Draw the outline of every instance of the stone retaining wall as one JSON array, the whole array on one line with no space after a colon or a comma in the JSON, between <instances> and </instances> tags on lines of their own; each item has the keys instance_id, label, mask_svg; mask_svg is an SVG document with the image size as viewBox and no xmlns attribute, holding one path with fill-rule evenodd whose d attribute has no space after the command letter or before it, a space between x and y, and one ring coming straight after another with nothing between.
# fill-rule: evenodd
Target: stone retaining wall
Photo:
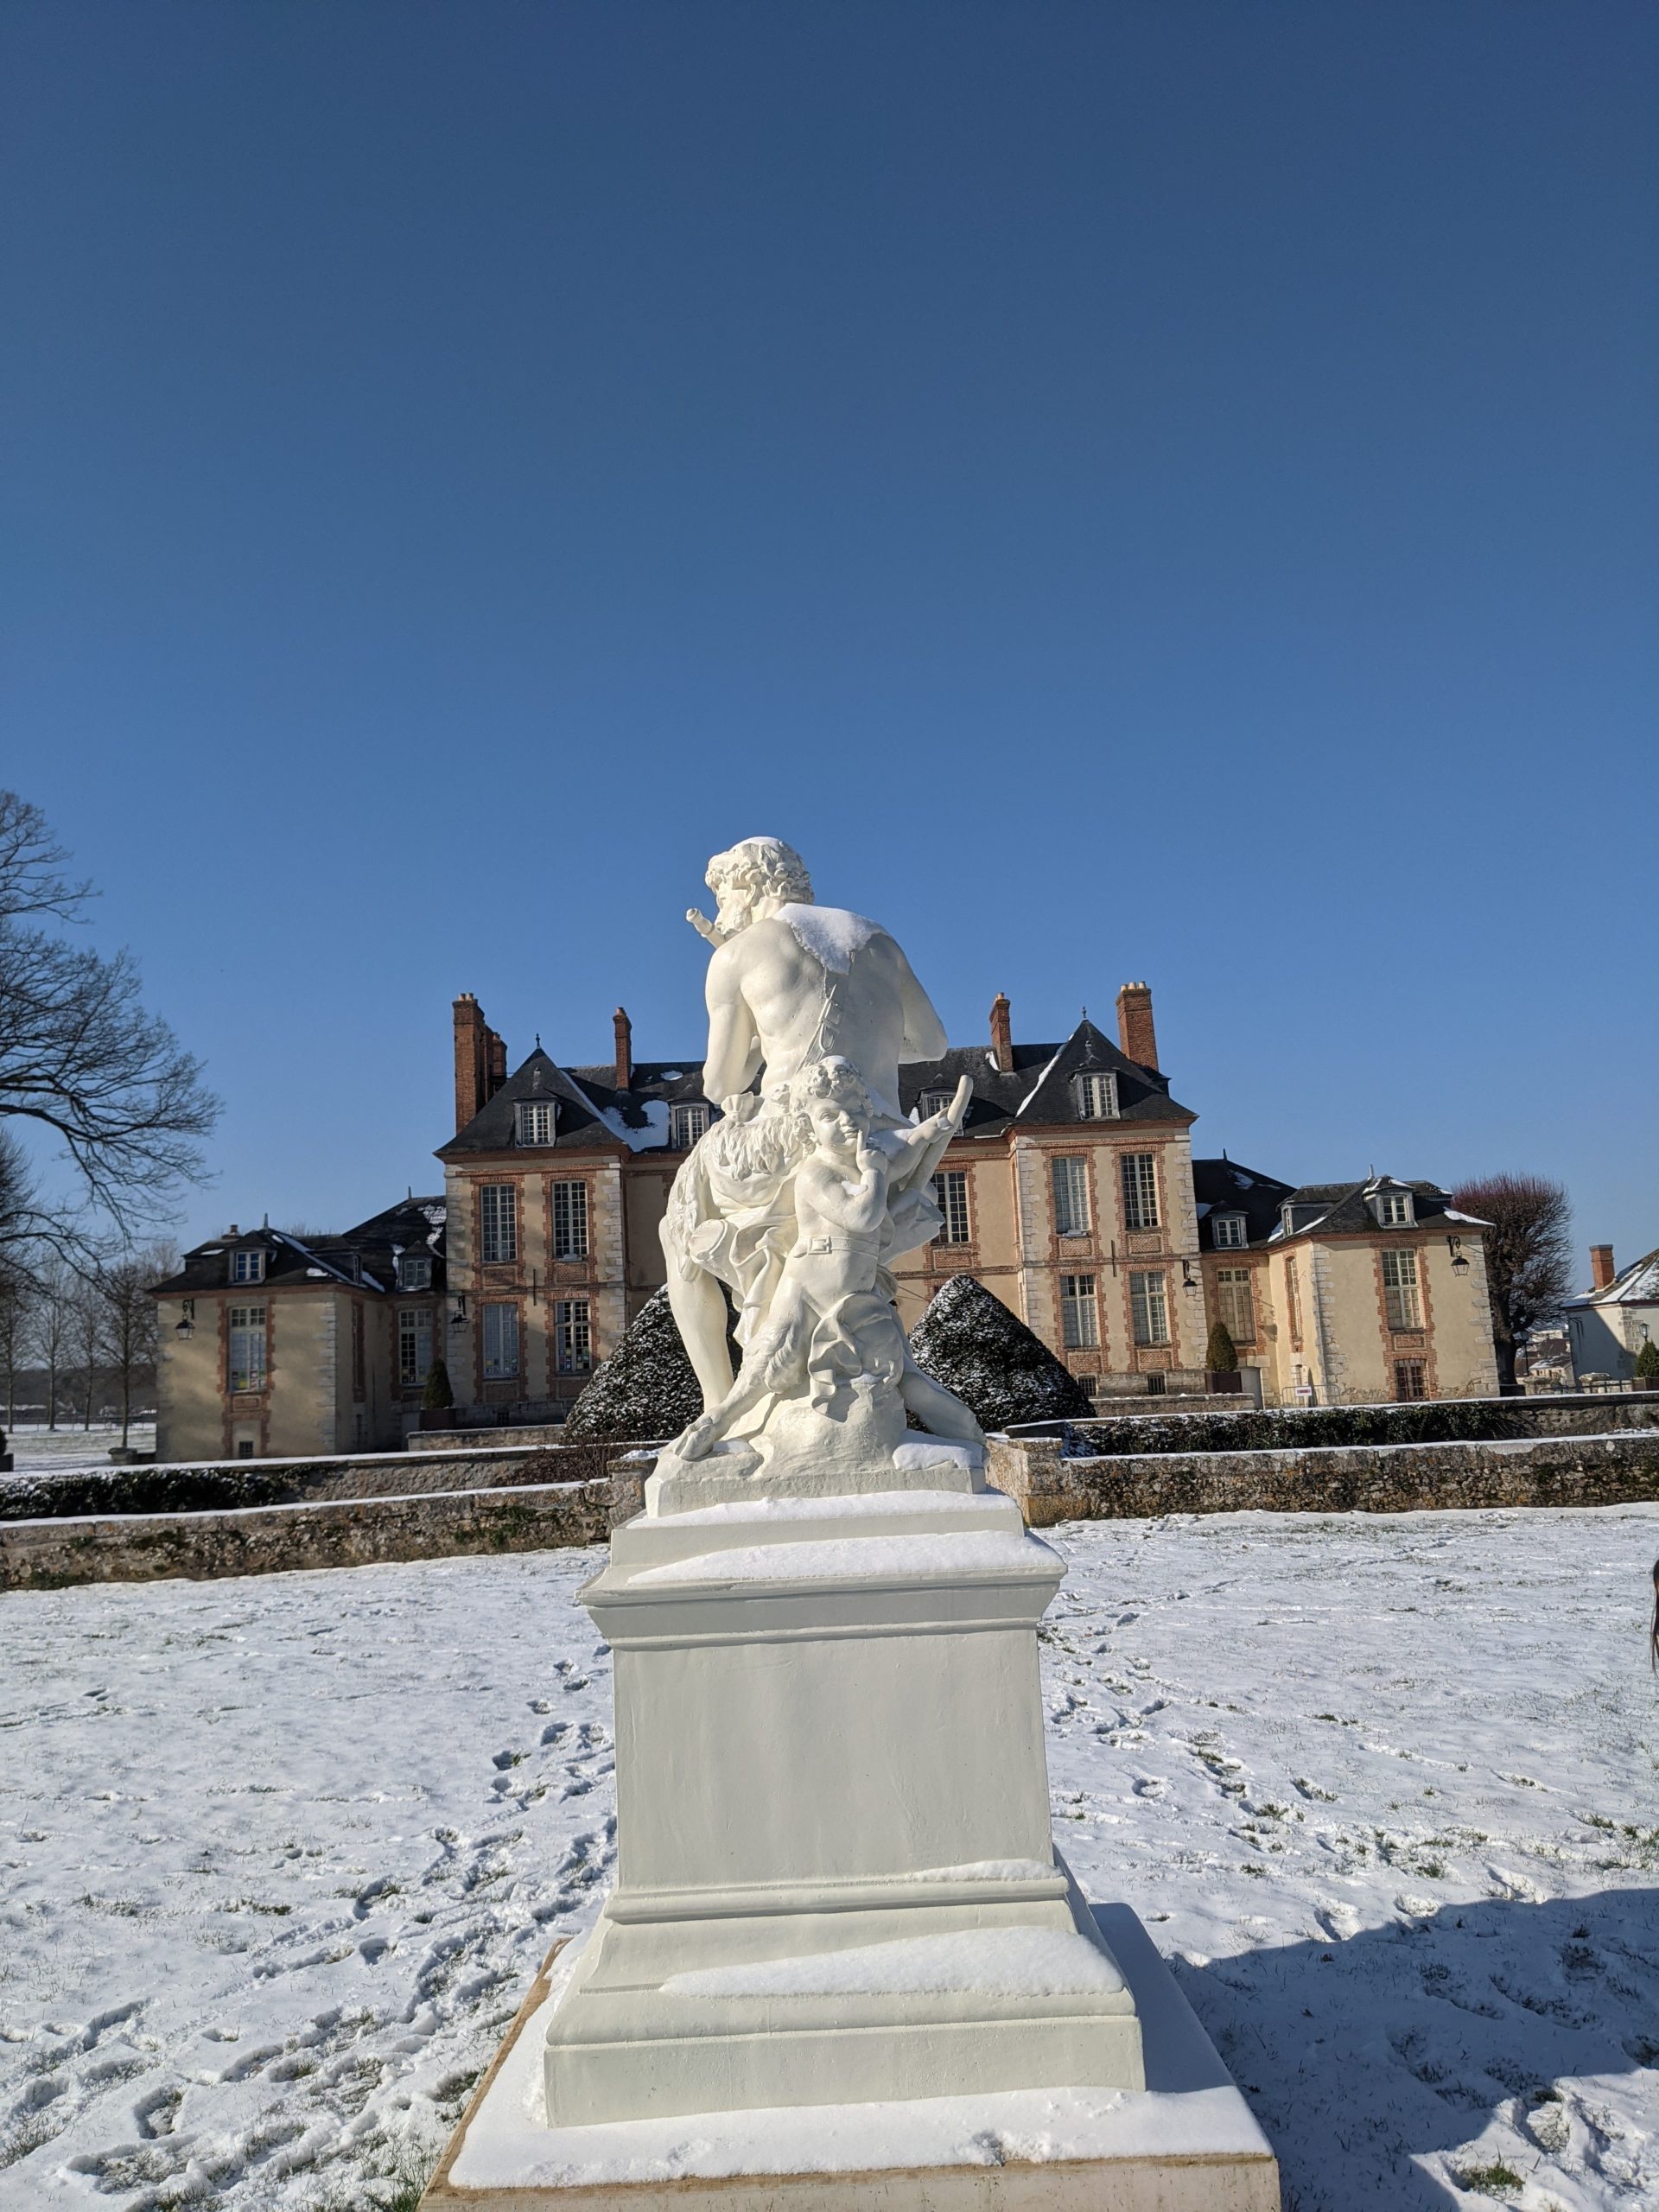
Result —
<instances>
[{"instance_id":1,"label":"stone retaining wall","mask_svg":"<svg viewBox=\"0 0 1659 2212\"><path fill-rule=\"evenodd\" d=\"M1156 1517L1174 1513L1393 1511L1519 1506L1586 1506L1659 1499L1659 1428L1592 1436L1526 1439L1493 1442L1344 1446L1295 1450L1064 1458L1058 1439L992 1439L990 1480L1019 1503L1029 1525L1039 1528L1072 1519Z\"/></svg>"},{"instance_id":2,"label":"stone retaining wall","mask_svg":"<svg viewBox=\"0 0 1659 2212\"><path fill-rule=\"evenodd\" d=\"M0 1525L0 1590L53 1588L92 1581L219 1577L571 1547L602 1542L608 1534L614 1503L612 1482L603 1479L409 1496L387 1496L219 1511L10 1522Z\"/></svg>"},{"instance_id":3,"label":"stone retaining wall","mask_svg":"<svg viewBox=\"0 0 1659 2212\"><path fill-rule=\"evenodd\" d=\"M601 1479L630 1447L606 1446L484 1446L474 1441L443 1452L365 1454L53 1470L14 1475L0 1485L0 1522L60 1516L153 1516Z\"/></svg>"}]
</instances>

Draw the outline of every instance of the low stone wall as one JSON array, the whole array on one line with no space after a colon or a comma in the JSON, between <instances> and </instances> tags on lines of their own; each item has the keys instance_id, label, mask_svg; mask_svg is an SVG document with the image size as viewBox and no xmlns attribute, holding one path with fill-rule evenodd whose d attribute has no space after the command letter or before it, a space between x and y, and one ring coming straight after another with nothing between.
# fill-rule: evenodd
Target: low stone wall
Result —
<instances>
[{"instance_id":1,"label":"low stone wall","mask_svg":"<svg viewBox=\"0 0 1659 2212\"><path fill-rule=\"evenodd\" d=\"M1040 1527L1079 1518L1141 1518L1250 1510L1291 1512L1396 1511L1523 1506L1588 1506L1659 1499L1659 1428L1591 1436L1535 1438L1483 1443L1414 1444L1228 1452L1132 1454L1065 1459L1058 1439L991 1439L991 1481L1019 1503L1029 1526Z\"/></svg>"},{"instance_id":2,"label":"low stone wall","mask_svg":"<svg viewBox=\"0 0 1659 2212\"><path fill-rule=\"evenodd\" d=\"M350 1500L603 1479L630 1447L623 1446L485 1446L474 1440L458 1446L452 1441L447 1452L368 1454L54 1470L15 1475L0 1485L0 1522L71 1516L155 1515L236 1510L339 1499Z\"/></svg>"},{"instance_id":3,"label":"low stone wall","mask_svg":"<svg viewBox=\"0 0 1659 2212\"><path fill-rule=\"evenodd\" d=\"M613 1507L613 1484L604 1479L258 1507L235 1510L16 1521L0 1524L0 1590L45 1589L88 1582L220 1577L562 1548L601 1542L608 1536Z\"/></svg>"}]
</instances>

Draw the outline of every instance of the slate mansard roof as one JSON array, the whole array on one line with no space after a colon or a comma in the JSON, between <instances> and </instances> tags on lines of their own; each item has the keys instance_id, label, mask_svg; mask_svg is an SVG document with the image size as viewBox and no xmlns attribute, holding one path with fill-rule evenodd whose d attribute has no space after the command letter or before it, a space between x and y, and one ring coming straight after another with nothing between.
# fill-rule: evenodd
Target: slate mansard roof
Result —
<instances>
[{"instance_id":1,"label":"slate mansard roof","mask_svg":"<svg viewBox=\"0 0 1659 2212\"><path fill-rule=\"evenodd\" d=\"M512 1149L516 1146L518 1104L550 1099L556 1107L552 1148L582 1148L605 1142L620 1143L632 1151L666 1147L670 1140L669 1109L673 1103L703 1103L701 1063L692 1060L635 1063L630 1086L625 1091L614 1086L615 1065L561 1067L538 1046L466 1127L437 1150L437 1157Z\"/></svg>"},{"instance_id":2,"label":"slate mansard roof","mask_svg":"<svg viewBox=\"0 0 1659 2212\"><path fill-rule=\"evenodd\" d=\"M1217 1159L1193 1159L1192 1172L1201 1250L1238 1249L1237 1245L1217 1247L1214 1237L1214 1220L1218 1216L1242 1216L1244 1219L1246 1247L1267 1243L1280 1226L1281 1205L1294 1195L1293 1186L1224 1157Z\"/></svg>"},{"instance_id":3,"label":"slate mansard roof","mask_svg":"<svg viewBox=\"0 0 1659 2212\"><path fill-rule=\"evenodd\" d=\"M1015 1122L1040 1126L1083 1122L1073 1077L1085 1071L1111 1072L1117 1077L1118 1119L1188 1124L1197 1117L1170 1097L1167 1077L1130 1060L1086 1018L1064 1043L1014 1046L1012 1072L998 1071L988 1046L954 1048L936 1062L906 1063L899 1068L900 1103L908 1114L928 1091L951 1092L964 1074L975 1085L963 1132L969 1137L995 1135ZM552 1149L621 1142L632 1153L668 1147L671 1105L704 1103L702 1065L695 1060L636 1062L628 1090L616 1089L614 1065L562 1068L538 1046L467 1125L436 1152L439 1158L515 1147L519 1103L547 1097L556 1106Z\"/></svg>"},{"instance_id":4,"label":"slate mansard roof","mask_svg":"<svg viewBox=\"0 0 1659 2212\"><path fill-rule=\"evenodd\" d=\"M363 1288L375 1294L396 1294L399 1254L423 1254L433 1259L432 1288L441 1288L444 1281L445 1199L441 1197L409 1198L343 1233L299 1237L267 1227L210 1240L188 1252L177 1274L150 1287L156 1295L188 1295L229 1288L251 1294L267 1287L333 1283ZM266 1257L261 1281L232 1284L228 1255L238 1250L261 1250Z\"/></svg>"}]
</instances>

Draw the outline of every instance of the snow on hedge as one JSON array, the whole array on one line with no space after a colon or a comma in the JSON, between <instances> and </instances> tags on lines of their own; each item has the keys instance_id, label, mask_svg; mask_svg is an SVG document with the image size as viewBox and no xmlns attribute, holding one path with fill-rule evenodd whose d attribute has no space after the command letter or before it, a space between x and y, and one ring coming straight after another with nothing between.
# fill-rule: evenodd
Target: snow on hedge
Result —
<instances>
[{"instance_id":1,"label":"snow on hedge","mask_svg":"<svg viewBox=\"0 0 1659 2212\"><path fill-rule=\"evenodd\" d=\"M1093 1401L1043 1342L1001 1302L969 1274L961 1274L949 1279L933 1298L910 1338L913 1356L923 1370L966 1402L988 1433L1022 1422L1086 1415L1093 1410Z\"/></svg>"}]
</instances>

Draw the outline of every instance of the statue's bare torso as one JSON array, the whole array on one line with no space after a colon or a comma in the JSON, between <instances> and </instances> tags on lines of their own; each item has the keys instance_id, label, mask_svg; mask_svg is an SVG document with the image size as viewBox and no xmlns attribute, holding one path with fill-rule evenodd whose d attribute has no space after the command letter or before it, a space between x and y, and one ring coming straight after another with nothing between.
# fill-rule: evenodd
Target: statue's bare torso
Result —
<instances>
[{"instance_id":1,"label":"statue's bare torso","mask_svg":"<svg viewBox=\"0 0 1659 2212\"><path fill-rule=\"evenodd\" d=\"M767 1091L787 1081L807 1063L833 1052L858 1066L879 1109L896 1118L899 1113L897 1077L901 1061L938 1058L947 1047L944 1027L898 943L884 931L845 909L782 906L753 921L715 950L705 985L710 1031L703 1085L709 1098L721 1104L747 1090L764 1064ZM791 913L804 918L798 929L791 923Z\"/></svg>"}]
</instances>

